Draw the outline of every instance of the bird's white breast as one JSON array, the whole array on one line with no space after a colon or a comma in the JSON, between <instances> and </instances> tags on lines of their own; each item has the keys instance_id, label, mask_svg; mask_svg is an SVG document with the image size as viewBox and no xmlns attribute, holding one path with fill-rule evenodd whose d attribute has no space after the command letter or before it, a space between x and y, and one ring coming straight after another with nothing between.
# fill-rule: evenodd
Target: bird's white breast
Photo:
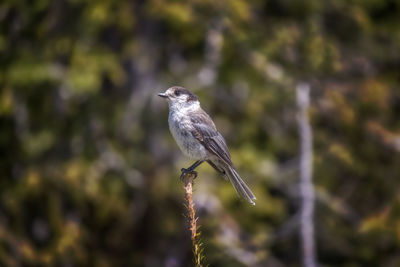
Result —
<instances>
[{"instance_id":1,"label":"bird's white breast","mask_svg":"<svg viewBox=\"0 0 400 267\"><path fill-rule=\"evenodd\" d=\"M194 129L189 117L188 116L188 110L184 108L180 107L170 107L169 118L168 117L169 127L171 132L176 142L183 153L187 156L193 159L199 160L203 160L207 158L207 151L203 145L192 135L191 130Z\"/></svg>"}]
</instances>

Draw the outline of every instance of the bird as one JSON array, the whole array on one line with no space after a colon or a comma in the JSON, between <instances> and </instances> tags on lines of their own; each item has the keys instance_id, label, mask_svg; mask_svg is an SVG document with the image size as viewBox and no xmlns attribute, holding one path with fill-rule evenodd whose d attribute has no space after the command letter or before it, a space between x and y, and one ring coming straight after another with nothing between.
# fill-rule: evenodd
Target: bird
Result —
<instances>
[{"instance_id":1,"label":"bird","mask_svg":"<svg viewBox=\"0 0 400 267\"><path fill-rule=\"evenodd\" d=\"M172 135L183 154L191 159L196 160L188 169L182 168L182 176L186 173L193 173L197 176L195 169L204 162L206 162L225 178L231 182L239 197L243 198L253 205L255 205L256 197L238 173L233 164L230 153L224 138L218 131L212 119L201 107L198 97L186 88L179 86L172 86L163 93L159 93L158 96L166 99L169 105L169 111L168 122L170 131Z\"/></svg>"}]
</instances>

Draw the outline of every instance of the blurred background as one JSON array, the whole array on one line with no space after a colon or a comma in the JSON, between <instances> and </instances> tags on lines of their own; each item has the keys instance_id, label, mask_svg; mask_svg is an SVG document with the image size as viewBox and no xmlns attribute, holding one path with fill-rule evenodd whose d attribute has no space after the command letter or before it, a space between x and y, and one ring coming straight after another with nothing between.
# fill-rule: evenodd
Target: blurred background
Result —
<instances>
[{"instance_id":1,"label":"blurred background","mask_svg":"<svg viewBox=\"0 0 400 267\"><path fill-rule=\"evenodd\" d=\"M155 95L173 85L183 86L195 92L227 141L236 167L257 196L257 203L254 207L237 197L232 186L206 164L200 166L194 192L207 263L212 266L302 266L299 233L299 133L297 124L296 86L309 86L311 95L309 114L313 137L313 180L316 194L314 219L317 259L321 266L400 266L400 2L396 0L295 0L218 1L116 0L52 0L20 1L2 0L0 7L0 266L191 266L191 252L189 234L185 220L180 169L193 163L182 155L168 131L168 104Z\"/></svg>"}]
</instances>

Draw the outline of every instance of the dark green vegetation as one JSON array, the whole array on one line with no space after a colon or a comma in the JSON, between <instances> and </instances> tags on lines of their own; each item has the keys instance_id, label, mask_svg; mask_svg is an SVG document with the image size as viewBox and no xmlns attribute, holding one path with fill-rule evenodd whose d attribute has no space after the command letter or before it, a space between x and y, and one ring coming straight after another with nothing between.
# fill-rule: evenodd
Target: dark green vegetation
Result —
<instances>
[{"instance_id":1,"label":"dark green vegetation","mask_svg":"<svg viewBox=\"0 0 400 267\"><path fill-rule=\"evenodd\" d=\"M4 0L0 4L0 266L189 266L191 253L189 234L183 218L183 193L179 169L192 163L183 158L168 131L166 103L155 95L173 84L194 90L226 139L238 170L256 194L258 200L255 208L238 199L232 187L206 165L200 167L195 187L206 260L212 266L300 266L297 223L299 203L297 186L298 140L296 121L295 86L302 81L311 84L312 100L310 114L314 137L314 178L317 196L315 223L318 261L326 266L400 266L400 2L395 0L353 0L349 1L289 0L247 1L243 0L143 1L108 0L98 1L63 0L12 1Z\"/></svg>"}]
</instances>

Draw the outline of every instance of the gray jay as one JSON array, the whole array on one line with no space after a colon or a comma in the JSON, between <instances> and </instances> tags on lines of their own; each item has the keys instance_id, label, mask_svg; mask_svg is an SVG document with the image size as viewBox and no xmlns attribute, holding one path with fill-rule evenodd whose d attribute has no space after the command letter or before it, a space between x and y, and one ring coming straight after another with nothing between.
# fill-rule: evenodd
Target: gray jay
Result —
<instances>
[{"instance_id":1,"label":"gray jay","mask_svg":"<svg viewBox=\"0 0 400 267\"><path fill-rule=\"evenodd\" d=\"M255 205L255 196L234 168L228 148L223 137L217 130L214 123L207 113L200 107L200 103L197 96L185 88L177 86L174 86L157 95L164 98L169 102L169 116L168 120L170 130L176 142L183 153L190 158L194 159L197 161L187 169L182 169L182 175L187 172L198 174L193 170L205 161L209 163L216 171L222 174L225 179L229 179L238 194L253 205Z\"/></svg>"}]
</instances>

